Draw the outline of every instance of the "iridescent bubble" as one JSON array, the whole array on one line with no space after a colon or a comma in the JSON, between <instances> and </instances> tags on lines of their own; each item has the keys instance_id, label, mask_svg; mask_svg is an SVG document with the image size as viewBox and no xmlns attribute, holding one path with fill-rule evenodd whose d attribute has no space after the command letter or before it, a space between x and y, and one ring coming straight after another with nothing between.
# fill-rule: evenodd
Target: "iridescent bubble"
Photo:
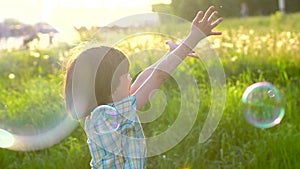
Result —
<instances>
[{"instance_id":1,"label":"iridescent bubble","mask_svg":"<svg viewBox=\"0 0 300 169\"><path fill-rule=\"evenodd\" d=\"M284 116L285 112L284 105L284 101L278 88L268 82L259 82L249 86L245 91L242 97L242 101L244 108L244 113L245 117L248 122L256 127L261 128L269 128L279 124Z\"/></svg>"}]
</instances>

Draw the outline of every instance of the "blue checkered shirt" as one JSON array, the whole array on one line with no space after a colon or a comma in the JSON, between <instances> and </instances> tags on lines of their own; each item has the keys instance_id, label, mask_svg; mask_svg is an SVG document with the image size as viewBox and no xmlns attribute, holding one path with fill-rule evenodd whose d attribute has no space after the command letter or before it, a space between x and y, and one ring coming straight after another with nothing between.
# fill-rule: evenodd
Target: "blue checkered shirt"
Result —
<instances>
[{"instance_id":1,"label":"blue checkered shirt","mask_svg":"<svg viewBox=\"0 0 300 169\"><path fill-rule=\"evenodd\" d=\"M142 169L146 168L146 147L143 130L137 114L136 113L136 96L129 96L117 102L111 103L107 105L103 105L96 107L90 115L86 117L85 126L85 131L88 138L87 142L91 153L92 159L90 163L92 169Z\"/></svg>"}]
</instances>

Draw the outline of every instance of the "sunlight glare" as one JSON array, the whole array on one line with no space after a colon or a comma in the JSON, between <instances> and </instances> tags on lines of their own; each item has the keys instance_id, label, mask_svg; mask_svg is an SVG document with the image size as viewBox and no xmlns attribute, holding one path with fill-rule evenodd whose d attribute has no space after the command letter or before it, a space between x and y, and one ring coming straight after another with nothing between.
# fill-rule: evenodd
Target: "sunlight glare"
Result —
<instances>
[{"instance_id":1,"label":"sunlight glare","mask_svg":"<svg viewBox=\"0 0 300 169\"><path fill-rule=\"evenodd\" d=\"M152 8L151 4L164 3L170 3L170 0L132 0L128 1L120 0L37 0L28 0L24 1L16 0L10 0L2 4L0 8L0 15L2 20L9 18L14 18L22 22L27 23L34 24L38 22L50 22L61 23L66 25L79 26L92 26L90 25L102 26L106 25L116 20L130 15L134 15L140 13L146 13L151 12ZM17 6L14 4L18 4Z\"/></svg>"}]
</instances>

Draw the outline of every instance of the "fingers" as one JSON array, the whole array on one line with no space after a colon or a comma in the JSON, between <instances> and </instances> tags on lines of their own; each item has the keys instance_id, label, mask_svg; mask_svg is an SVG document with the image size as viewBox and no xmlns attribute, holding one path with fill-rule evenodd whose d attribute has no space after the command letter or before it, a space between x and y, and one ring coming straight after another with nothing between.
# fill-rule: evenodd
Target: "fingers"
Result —
<instances>
[{"instance_id":1,"label":"fingers","mask_svg":"<svg viewBox=\"0 0 300 169\"><path fill-rule=\"evenodd\" d=\"M214 10L214 6L210 6L206 12L203 18L203 20L204 20L207 21L205 20L209 21L209 19L212 14Z\"/></svg>"},{"instance_id":2,"label":"fingers","mask_svg":"<svg viewBox=\"0 0 300 169\"><path fill-rule=\"evenodd\" d=\"M210 36L211 35L222 35L222 32L211 32Z\"/></svg>"},{"instance_id":3,"label":"fingers","mask_svg":"<svg viewBox=\"0 0 300 169\"><path fill-rule=\"evenodd\" d=\"M208 23L212 23L215 19L217 17L218 11L214 11L214 6L210 6L205 13L205 14L201 11L199 11L197 15L193 21L194 23L196 22L198 23L202 21ZM217 26L218 24L222 22L223 19L221 18L219 18L216 22L211 25L213 28Z\"/></svg>"},{"instance_id":4,"label":"fingers","mask_svg":"<svg viewBox=\"0 0 300 169\"><path fill-rule=\"evenodd\" d=\"M213 21L216 17L218 13L218 11L214 11L210 16L208 19L208 22L210 23L214 22Z\"/></svg>"},{"instance_id":5,"label":"fingers","mask_svg":"<svg viewBox=\"0 0 300 169\"><path fill-rule=\"evenodd\" d=\"M212 28L214 28L220 24L223 20L222 16L221 18L218 18L212 25L211 23Z\"/></svg>"},{"instance_id":6,"label":"fingers","mask_svg":"<svg viewBox=\"0 0 300 169\"><path fill-rule=\"evenodd\" d=\"M198 23L202 20L204 15L203 11L199 11L193 21L193 23Z\"/></svg>"},{"instance_id":7,"label":"fingers","mask_svg":"<svg viewBox=\"0 0 300 169\"><path fill-rule=\"evenodd\" d=\"M200 10L193 21L191 29L191 33L197 35L195 36L199 36L201 38L211 35L220 35L223 33L219 32L213 32L212 30L220 24L223 20L223 18L219 17L221 18L216 19L218 14L218 11L215 11L215 7L214 6L210 6L205 13L201 11ZM215 22L213 21L216 20Z\"/></svg>"}]
</instances>

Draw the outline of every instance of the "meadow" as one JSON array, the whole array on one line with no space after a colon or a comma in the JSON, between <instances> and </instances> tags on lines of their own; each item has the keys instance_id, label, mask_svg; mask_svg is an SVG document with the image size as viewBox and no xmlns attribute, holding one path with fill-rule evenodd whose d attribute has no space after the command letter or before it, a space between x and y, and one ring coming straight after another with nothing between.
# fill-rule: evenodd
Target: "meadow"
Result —
<instances>
[{"instance_id":1,"label":"meadow","mask_svg":"<svg viewBox=\"0 0 300 169\"><path fill-rule=\"evenodd\" d=\"M277 13L271 16L250 17L246 19L235 18L225 19L219 29L223 32L222 36L208 38L216 51L223 66L226 77L226 103L221 120L216 130L205 143L198 143L200 131L210 106L210 85L205 67L202 62L190 58L185 61L200 87L201 104L196 121L188 135L175 147L165 153L147 158L147 169L178 169L183 168L188 169L214 169L218 168L227 169L235 168L240 169L294 169L299 167L300 147L300 116L299 112L300 104L300 22L300 13L284 15ZM25 49L13 51L1 50L0 55L0 113L1 127L10 126L12 131L22 128L32 129L39 127L46 127L54 123L64 115L63 88L63 81L64 63L69 54L69 50L73 46L56 46L48 49L29 51ZM89 169L90 156L86 141L86 136L81 125L66 138L59 143L45 149L34 151L25 152L6 149L0 149L0 168L7 169L33 169L37 168L58 169ZM241 99L244 91L249 85L262 81L268 81L275 85L282 93L285 99L285 115L280 125L267 129L256 128L244 119ZM152 136L167 130L177 117L176 110L180 101L178 97L178 87L174 79L170 79L163 85L163 91L167 91L168 104L160 118L151 123L143 124L146 136ZM117 46L127 54L135 53L144 48L153 48L152 44L160 44L162 49L167 49L164 38L158 37L140 47L138 41L134 45L124 42ZM182 32L188 25L175 25L167 25L158 29L158 31L166 31L177 36L178 32ZM155 52L148 51L144 54L155 57ZM186 70L180 67L180 71Z\"/></svg>"}]
</instances>

